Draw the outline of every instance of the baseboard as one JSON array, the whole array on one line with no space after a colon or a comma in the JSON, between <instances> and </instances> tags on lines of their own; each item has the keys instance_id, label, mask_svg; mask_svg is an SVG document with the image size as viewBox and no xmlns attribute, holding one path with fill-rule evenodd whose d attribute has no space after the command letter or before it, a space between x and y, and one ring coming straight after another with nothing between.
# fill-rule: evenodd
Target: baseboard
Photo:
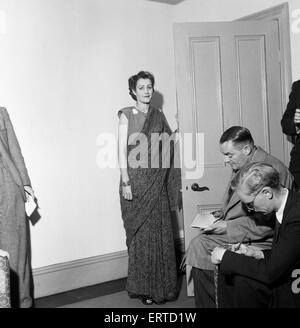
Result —
<instances>
[{"instance_id":1,"label":"baseboard","mask_svg":"<svg viewBox=\"0 0 300 328\"><path fill-rule=\"evenodd\" d=\"M123 278L127 276L128 260L127 250L114 253L108 254L82 259L33 269L34 293L34 298L37 298L56 294L70 290L93 285L109 281Z\"/></svg>"},{"instance_id":2,"label":"baseboard","mask_svg":"<svg viewBox=\"0 0 300 328\"><path fill-rule=\"evenodd\" d=\"M112 253L88 258L67 262L47 266L35 269L33 269L34 293L34 298L38 298L56 294L71 290L119 279L123 278L127 276L128 262L128 256L127 251L119 251L121 252ZM185 249L184 244L184 238L180 237L175 239L175 247L178 253L183 254Z\"/></svg>"}]
</instances>

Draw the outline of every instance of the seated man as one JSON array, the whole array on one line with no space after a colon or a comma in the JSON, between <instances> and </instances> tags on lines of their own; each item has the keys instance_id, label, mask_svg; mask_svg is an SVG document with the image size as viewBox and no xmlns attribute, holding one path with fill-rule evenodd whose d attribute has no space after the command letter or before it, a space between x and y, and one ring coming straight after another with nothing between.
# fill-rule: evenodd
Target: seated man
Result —
<instances>
[{"instance_id":1,"label":"seated man","mask_svg":"<svg viewBox=\"0 0 300 328\"><path fill-rule=\"evenodd\" d=\"M225 285L218 283L218 294L221 307L227 307L229 303L236 307L300 307L299 283L295 280L300 272L300 194L282 187L280 183L279 173L269 164L261 162L251 164L241 170L231 184L242 201L250 210L263 213L275 213L276 217L275 233L271 250L254 251L246 246L240 248L234 252L217 246L213 251L211 259L214 264L219 264L219 276L230 274L230 281L232 286L227 293L223 294L227 279L220 279Z\"/></svg>"},{"instance_id":2,"label":"seated man","mask_svg":"<svg viewBox=\"0 0 300 328\"><path fill-rule=\"evenodd\" d=\"M249 130L243 127L237 126L233 126L224 132L220 139L220 149L224 156L224 162L231 166L233 173L228 186L225 196L225 201L220 216L220 220L206 229L191 241L186 253L185 264L192 266L192 276L194 284L195 304L196 307L216 307L215 296L214 271L215 267L211 262L211 252L214 247L241 242L247 232L247 240L260 249L267 249L271 248L274 221L267 220L261 215L255 215L255 219L251 219L248 212L242 205L235 191L230 188L230 182L239 170L247 164L253 162L264 161L274 166L280 173L280 181L285 187L290 187L292 183L292 177L286 166L280 161L264 151L263 149L254 145L253 139Z\"/></svg>"}]
</instances>

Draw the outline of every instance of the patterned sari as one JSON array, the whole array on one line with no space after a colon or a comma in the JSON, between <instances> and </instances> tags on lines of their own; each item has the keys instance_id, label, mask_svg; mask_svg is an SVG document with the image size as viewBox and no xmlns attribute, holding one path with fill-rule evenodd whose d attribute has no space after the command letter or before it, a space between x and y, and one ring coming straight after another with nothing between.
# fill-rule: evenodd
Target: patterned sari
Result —
<instances>
[{"instance_id":1,"label":"patterned sari","mask_svg":"<svg viewBox=\"0 0 300 328\"><path fill-rule=\"evenodd\" d=\"M132 168L128 163L128 171L134 200L128 201L122 197L122 188L120 183L120 195L122 216L126 233L129 259L128 268L128 275L126 288L130 297L145 297L150 298L157 303L175 299L177 295L177 270L170 208L175 208L180 185L180 171L162 164L164 156L168 156L169 151L172 166L173 151L172 147L165 149L161 146L151 148L151 135L165 133L167 137L172 134L170 129L163 113L150 106L143 128L140 133L146 137L148 142L147 151L139 154L139 159L147 163L149 167L142 167ZM137 138L128 145L128 154L138 145ZM159 164L155 169L151 163L151 158L160 158Z\"/></svg>"}]
</instances>

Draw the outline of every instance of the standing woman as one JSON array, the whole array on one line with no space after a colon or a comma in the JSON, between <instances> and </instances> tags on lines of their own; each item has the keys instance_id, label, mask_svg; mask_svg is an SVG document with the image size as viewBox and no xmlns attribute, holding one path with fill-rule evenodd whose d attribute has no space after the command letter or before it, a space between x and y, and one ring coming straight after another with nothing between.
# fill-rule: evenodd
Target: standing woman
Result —
<instances>
[{"instance_id":1,"label":"standing woman","mask_svg":"<svg viewBox=\"0 0 300 328\"><path fill-rule=\"evenodd\" d=\"M18 141L16 136L6 108L0 106L0 249L9 253L11 303L12 307L16 307L27 308L32 306L32 299L30 293L30 282L31 280L29 262L28 246L28 224L25 212L25 202L27 198L27 193L34 197L30 181Z\"/></svg>"},{"instance_id":2,"label":"standing woman","mask_svg":"<svg viewBox=\"0 0 300 328\"><path fill-rule=\"evenodd\" d=\"M119 163L121 172L120 189L120 195L122 216L126 233L126 242L128 249L129 260L128 267L128 275L126 288L130 297L135 298L140 298L144 304L161 303L176 299L177 295L177 272L175 251L170 211L176 209L176 202L177 198L172 196L177 194L173 183L169 183L169 179L174 179L173 168L162 165L163 157L169 154L162 154L162 147L151 147L151 135L158 134L171 135L171 131L163 112L149 105L154 91L154 76L148 72L142 71L129 78L129 92L132 98L136 101L136 105L119 110ZM153 165L154 159L160 158L159 165ZM172 185L172 190L168 189L168 185Z\"/></svg>"}]
</instances>

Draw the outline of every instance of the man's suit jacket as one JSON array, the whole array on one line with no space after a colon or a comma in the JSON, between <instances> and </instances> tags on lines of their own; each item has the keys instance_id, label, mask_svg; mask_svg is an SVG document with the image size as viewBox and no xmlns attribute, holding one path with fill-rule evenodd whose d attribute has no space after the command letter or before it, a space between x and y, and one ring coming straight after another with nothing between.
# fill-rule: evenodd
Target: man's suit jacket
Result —
<instances>
[{"instance_id":1,"label":"man's suit jacket","mask_svg":"<svg viewBox=\"0 0 300 328\"><path fill-rule=\"evenodd\" d=\"M25 164L17 138L7 110L4 107L0 107L0 160L4 166L10 173L12 177L15 182L20 188L24 201L26 198L24 188L25 185L31 185L31 184Z\"/></svg>"},{"instance_id":2,"label":"man's suit jacket","mask_svg":"<svg viewBox=\"0 0 300 328\"><path fill-rule=\"evenodd\" d=\"M268 222L259 215L255 215L256 220L247 213L240 200L236 192L234 192L229 200L225 199L224 206L223 210L224 218L227 222L227 233L232 243L241 241L246 233L249 240L256 241L271 237L265 243L267 247L270 247L272 241L273 227L274 222ZM261 147L258 147L252 158L250 163L261 161L265 162L271 165L279 172L281 184L287 188L291 188L293 179L288 169L281 161L264 151ZM232 179L230 179L225 196L225 198L228 193ZM259 244L259 248L264 248L264 242L260 241Z\"/></svg>"},{"instance_id":3,"label":"man's suit jacket","mask_svg":"<svg viewBox=\"0 0 300 328\"><path fill-rule=\"evenodd\" d=\"M259 260L229 251L225 252L220 265L220 269L223 273L240 275L257 280L271 287L273 291L273 298L271 306L276 307L300 307L300 293L297 294L292 292L292 283L295 278L292 277L293 270L300 269L300 193L289 191L287 202L284 210L282 223L279 228L273 239L272 249L264 252L265 258Z\"/></svg>"},{"instance_id":4,"label":"man's suit jacket","mask_svg":"<svg viewBox=\"0 0 300 328\"><path fill-rule=\"evenodd\" d=\"M289 101L287 107L283 116L281 122L282 129L284 134L291 136L296 136L296 127L294 123L294 117L296 109L300 109L300 80L297 81L292 84L292 90L289 96ZM291 152L290 170L293 173L297 172L300 173L300 138L298 137L295 142L295 144ZM296 181L300 185L300 181Z\"/></svg>"}]
</instances>

